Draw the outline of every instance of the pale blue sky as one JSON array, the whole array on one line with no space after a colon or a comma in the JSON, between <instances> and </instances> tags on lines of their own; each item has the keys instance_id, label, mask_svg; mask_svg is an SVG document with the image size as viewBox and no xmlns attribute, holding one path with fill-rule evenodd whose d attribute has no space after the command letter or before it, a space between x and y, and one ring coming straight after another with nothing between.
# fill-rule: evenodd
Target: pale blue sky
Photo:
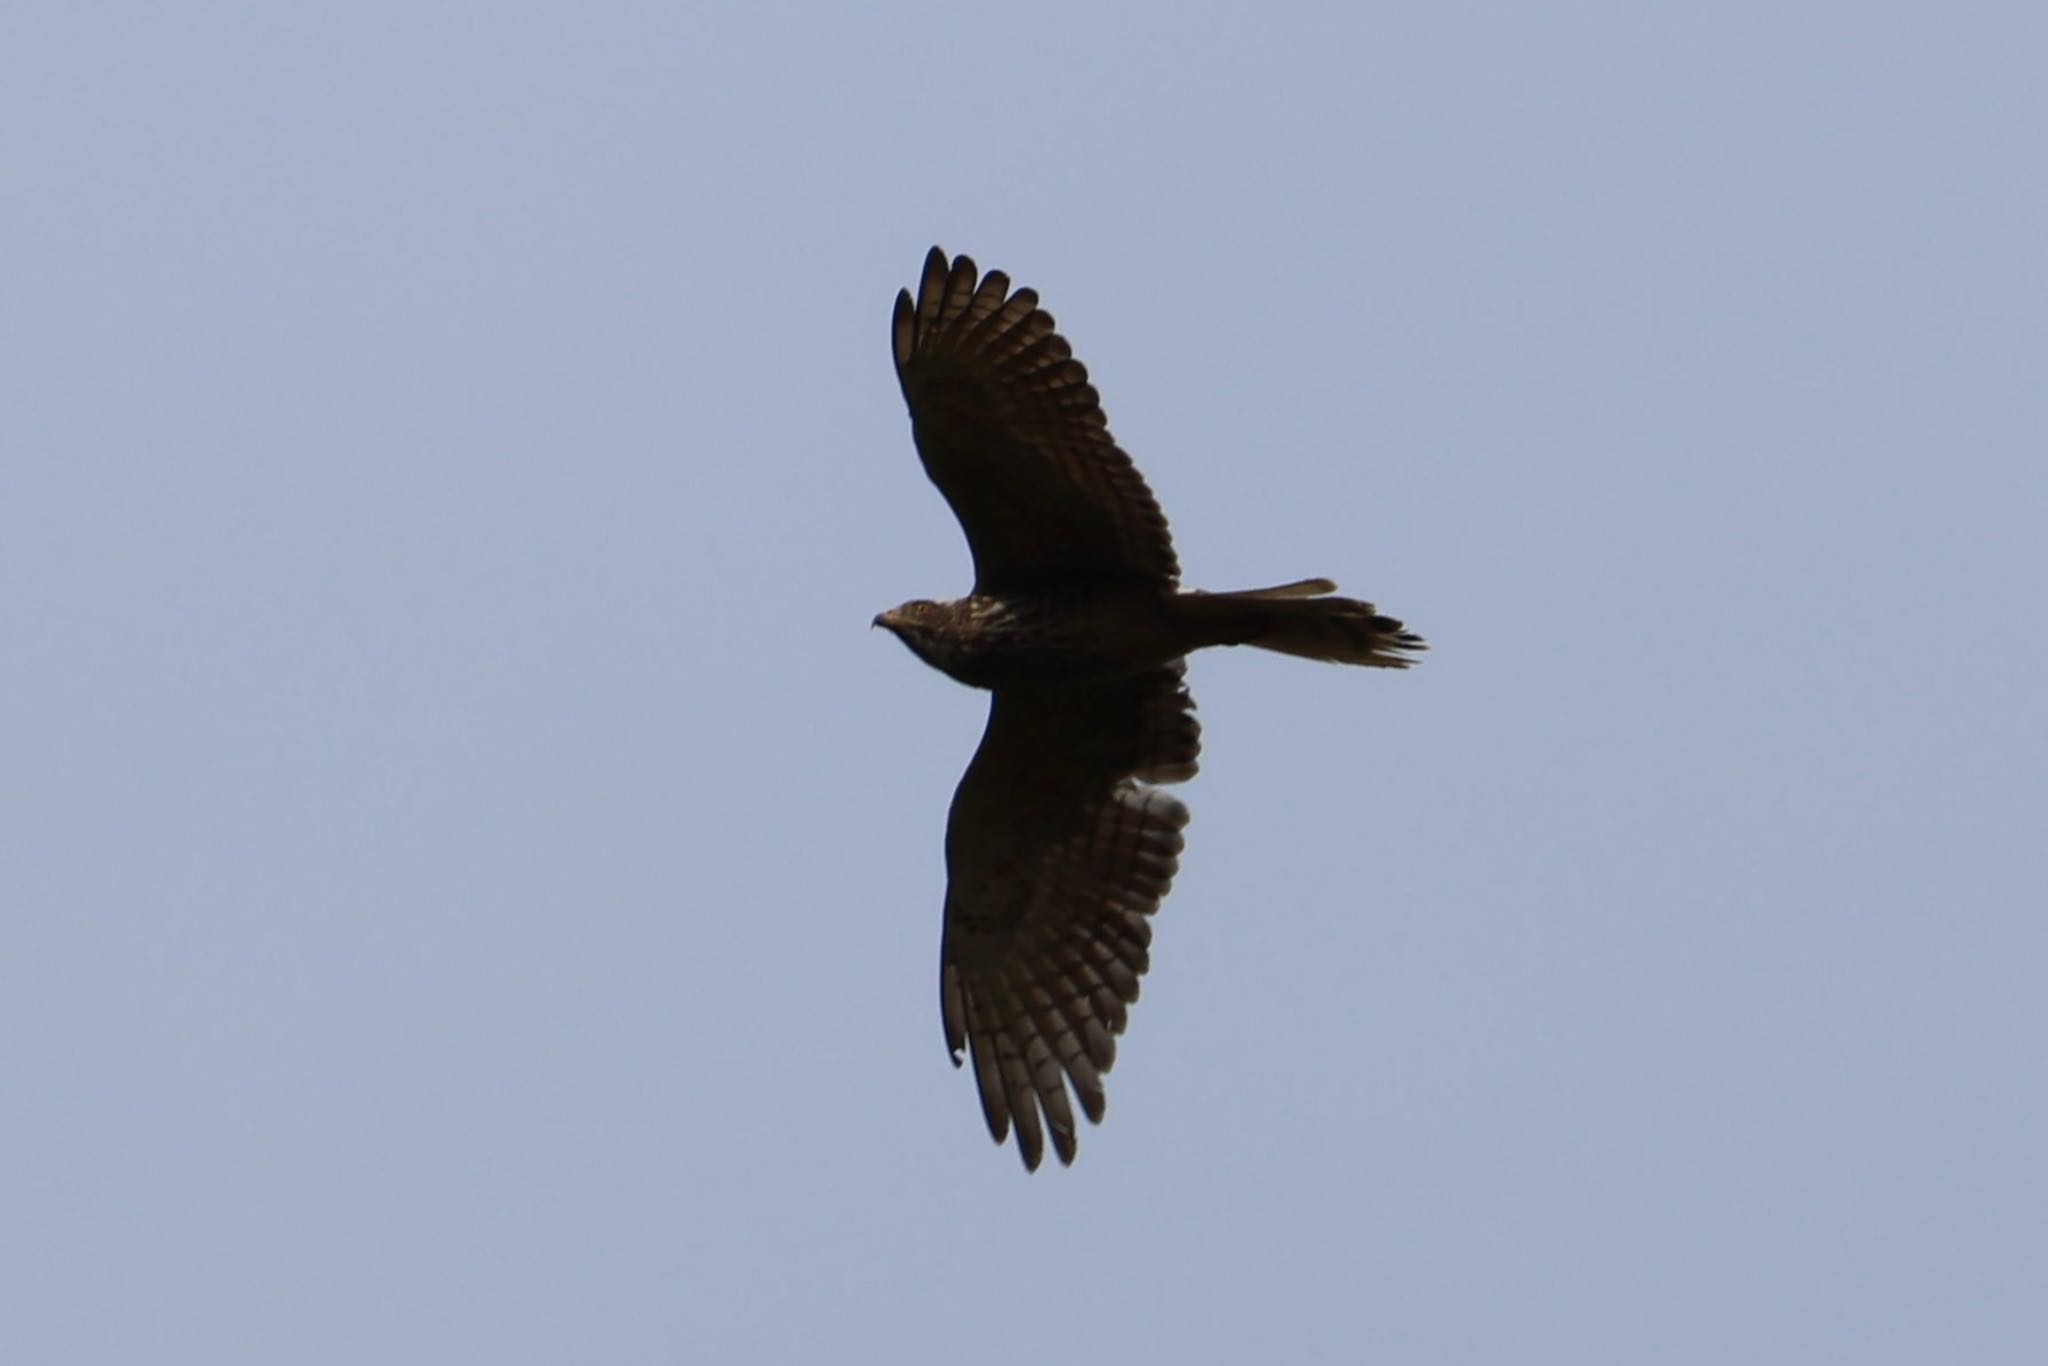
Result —
<instances>
[{"instance_id":1,"label":"pale blue sky","mask_svg":"<svg viewBox=\"0 0 2048 1366\"><path fill-rule=\"evenodd\" d=\"M2028 5L488 5L22 5L0 33L0 1355L24 1363L754 1361L2025 1362L2048 1360L2047 644L2048 260L2048 19ZM1028 1177L985 1137L970 1079L947 1066L936 998L941 822L984 706L867 624L882 606L965 590L964 544L915 462L885 342L891 300L935 241L1041 289L1173 519L1190 583L1221 589L1324 573L1408 620L1435 648L1406 676L1219 651L1192 668L1208 740L1181 880L1159 919L1153 972L1077 1167Z\"/></svg>"}]
</instances>

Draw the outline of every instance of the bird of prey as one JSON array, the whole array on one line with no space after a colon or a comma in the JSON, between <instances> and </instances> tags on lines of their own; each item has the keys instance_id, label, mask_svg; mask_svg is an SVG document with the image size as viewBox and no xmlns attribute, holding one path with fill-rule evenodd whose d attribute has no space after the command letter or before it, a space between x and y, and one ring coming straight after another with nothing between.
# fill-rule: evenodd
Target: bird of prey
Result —
<instances>
[{"instance_id":1,"label":"bird of prey","mask_svg":"<svg viewBox=\"0 0 2048 1366\"><path fill-rule=\"evenodd\" d=\"M1062 1164L1074 1160L1078 1135L1068 1089L1091 1123L1102 1120L1106 1074L1148 964L1151 921L1175 874L1187 809L1163 788L1195 774L1200 735L1184 680L1184 656L1205 646L1242 644L1323 661L1402 669L1424 642L1368 603L1336 596L1327 578L1230 593L1183 591L1166 520L1145 481L1111 436L1096 391L1034 291L933 247L915 295L899 292L892 323L893 357L923 466L959 518L976 572L971 595L954 601L912 600L875 618L929 666L993 694L986 731L953 799L944 846L948 877L941 956L942 1028L955 1066L970 1053L988 1128L999 1145L1013 1126L1025 1168L1039 1166L1047 1131Z\"/></svg>"}]
</instances>

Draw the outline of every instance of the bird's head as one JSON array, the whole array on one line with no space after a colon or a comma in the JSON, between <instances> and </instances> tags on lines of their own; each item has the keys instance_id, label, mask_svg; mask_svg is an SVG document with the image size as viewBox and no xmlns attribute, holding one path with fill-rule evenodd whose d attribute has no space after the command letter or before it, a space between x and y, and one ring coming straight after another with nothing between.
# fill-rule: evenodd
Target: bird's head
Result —
<instances>
[{"instance_id":1,"label":"bird's head","mask_svg":"<svg viewBox=\"0 0 2048 1366\"><path fill-rule=\"evenodd\" d=\"M878 614L873 621L874 626L888 629L919 657L929 661L936 646L946 637L951 619L949 613L951 605L927 600L913 600Z\"/></svg>"}]
</instances>

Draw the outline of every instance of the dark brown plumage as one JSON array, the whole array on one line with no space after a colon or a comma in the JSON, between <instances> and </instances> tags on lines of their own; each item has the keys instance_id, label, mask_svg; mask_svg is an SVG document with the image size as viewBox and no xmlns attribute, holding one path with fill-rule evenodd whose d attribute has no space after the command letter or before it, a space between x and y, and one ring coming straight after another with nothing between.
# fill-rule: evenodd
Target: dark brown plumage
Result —
<instances>
[{"instance_id":1,"label":"dark brown plumage","mask_svg":"<svg viewBox=\"0 0 2048 1366\"><path fill-rule=\"evenodd\" d=\"M954 602L911 601L876 618L930 666L994 694L984 738L956 792L948 825L941 999L945 1035L956 1065L972 1056L986 1121L999 1144L1014 1126L1025 1167L1038 1167L1047 1131L1061 1162L1072 1162L1078 1141L1069 1090L1091 1122L1104 1115L1103 1081L1147 965L1151 919L1174 878L1187 810L1161 787L1195 774L1200 734L1183 680L1185 654L1210 645L1242 644L1334 662L1401 668L1424 643L1367 603L1332 596L1336 585L1323 578L1225 595L1183 591L1167 523L1144 479L1111 437L1094 387L1032 291L933 248L916 294L899 293L892 328L895 361L924 468L954 509L968 540L977 576L971 596Z\"/></svg>"}]
</instances>

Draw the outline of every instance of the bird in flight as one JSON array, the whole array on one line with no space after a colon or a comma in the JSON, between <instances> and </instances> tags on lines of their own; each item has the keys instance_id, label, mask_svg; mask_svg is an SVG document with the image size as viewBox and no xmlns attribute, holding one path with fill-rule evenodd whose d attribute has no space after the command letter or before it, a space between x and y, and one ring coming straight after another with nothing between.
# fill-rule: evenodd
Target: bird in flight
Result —
<instances>
[{"instance_id":1,"label":"bird in flight","mask_svg":"<svg viewBox=\"0 0 2048 1366\"><path fill-rule=\"evenodd\" d=\"M1166 520L1144 479L1110 435L1097 393L1034 291L933 247L915 294L899 292L892 321L893 356L922 464L961 522L976 572L971 595L952 601L912 600L875 618L929 666L993 695L985 734L954 795L944 844L948 877L941 954L941 1006L945 1038L956 1068L970 1054L988 1128L999 1145L1013 1128L1026 1170L1038 1168L1047 1132L1062 1164L1074 1160L1078 1136L1069 1091L1091 1123L1103 1119L1105 1075L1148 965L1151 919L1175 876L1187 809L1162 787L1194 776L1200 735L1184 680L1184 656L1208 645L1245 645L1330 662L1404 669L1424 642L1368 603L1338 596L1327 578L1224 594L1184 590Z\"/></svg>"}]
</instances>

